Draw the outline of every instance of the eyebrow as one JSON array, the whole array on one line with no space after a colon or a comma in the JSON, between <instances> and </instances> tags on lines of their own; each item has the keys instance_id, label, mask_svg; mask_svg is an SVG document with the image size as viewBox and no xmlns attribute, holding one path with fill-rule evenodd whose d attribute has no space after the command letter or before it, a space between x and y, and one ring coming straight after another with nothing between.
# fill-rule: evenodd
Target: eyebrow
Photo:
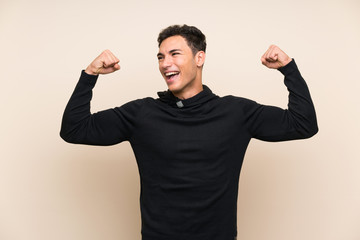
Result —
<instances>
[{"instance_id":1,"label":"eyebrow","mask_svg":"<svg viewBox=\"0 0 360 240\"><path fill-rule=\"evenodd\" d=\"M170 54L174 52L179 51L181 52L183 50L179 49L173 49L169 51ZM162 53L158 53L157 56L159 57L160 56L164 56L164 54Z\"/></svg>"}]
</instances>

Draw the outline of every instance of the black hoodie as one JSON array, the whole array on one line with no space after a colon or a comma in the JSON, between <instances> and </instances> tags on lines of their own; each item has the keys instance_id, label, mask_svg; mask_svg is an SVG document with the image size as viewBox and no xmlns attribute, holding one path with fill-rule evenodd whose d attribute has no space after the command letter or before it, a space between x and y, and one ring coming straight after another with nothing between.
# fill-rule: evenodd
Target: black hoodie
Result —
<instances>
[{"instance_id":1,"label":"black hoodie","mask_svg":"<svg viewBox=\"0 0 360 240\"><path fill-rule=\"evenodd\" d=\"M282 141L312 137L318 130L314 107L306 84L294 61L279 69L285 77L285 84L289 91L288 110L270 106L265 106L244 98L231 96L217 97L205 84L203 91L191 98L184 100L177 99L170 91L158 93L159 99L147 98L132 101L122 106L92 114L89 109L92 96L92 90L98 77L87 75L84 71L64 112L60 136L67 142L93 145L112 145L126 140L130 142L136 158L139 170L141 187L140 202L142 221L142 240L232 240L236 238L237 232L236 217L239 176L245 152L251 138L269 141Z\"/></svg>"}]
</instances>

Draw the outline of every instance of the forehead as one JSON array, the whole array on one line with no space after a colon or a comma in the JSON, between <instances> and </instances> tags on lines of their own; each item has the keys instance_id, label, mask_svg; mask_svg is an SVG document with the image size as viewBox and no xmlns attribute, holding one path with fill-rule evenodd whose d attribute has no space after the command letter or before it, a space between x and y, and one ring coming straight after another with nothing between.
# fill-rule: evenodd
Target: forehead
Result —
<instances>
[{"instance_id":1,"label":"forehead","mask_svg":"<svg viewBox=\"0 0 360 240\"><path fill-rule=\"evenodd\" d=\"M191 51L191 50L186 41L182 36L180 36L176 35L178 36L173 36L165 39L161 44L159 48L159 52L162 53L170 52L171 50L175 49L179 49L185 51Z\"/></svg>"}]
</instances>

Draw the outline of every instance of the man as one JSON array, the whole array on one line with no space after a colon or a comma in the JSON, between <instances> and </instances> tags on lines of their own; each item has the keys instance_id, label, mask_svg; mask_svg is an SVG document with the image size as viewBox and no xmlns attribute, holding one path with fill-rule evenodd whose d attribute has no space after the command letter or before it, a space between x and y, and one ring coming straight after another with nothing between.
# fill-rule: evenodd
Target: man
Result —
<instances>
[{"instance_id":1,"label":"man","mask_svg":"<svg viewBox=\"0 0 360 240\"><path fill-rule=\"evenodd\" d=\"M126 103L122 106L92 114L90 112L90 103L92 92L99 74L111 73L119 69L119 61L110 51L106 50L92 62L82 74L64 113L60 136L67 142L95 145L112 145L126 140L130 142L138 164L141 182L141 191L140 202L142 221L142 240L236 240L237 232L236 220L238 185L240 171L247 146L251 138L255 138L267 141L282 141L312 137L318 130L314 107L306 84L293 60L276 46L271 46L261 58L262 63L269 68L278 69L285 77L285 83L289 91L288 110L262 105L248 99L232 96L218 97L206 86L202 84L202 70L205 59L206 44L205 37L197 28L185 25L181 26L175 25L167 28L158 35L159 49L158 57L159 69L168 87L168 91L158 93L159 99L145 98Z\"/></svg>"}]
</instances>

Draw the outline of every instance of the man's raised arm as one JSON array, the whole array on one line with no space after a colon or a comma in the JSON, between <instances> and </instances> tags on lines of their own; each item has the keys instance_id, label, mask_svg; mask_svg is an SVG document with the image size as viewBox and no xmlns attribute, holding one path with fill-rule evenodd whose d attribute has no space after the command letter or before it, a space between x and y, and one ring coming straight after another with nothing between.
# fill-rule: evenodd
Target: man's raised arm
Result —
<instances>
[{"instance_id":1,"label":"man's raised arm","mask_svg":"<svg viewBox=\"0 0 360 240\"><path fill-rule=\"evenodd\" d=\"M90 102L92 98L92 90L96 83L99 74L106 74L111 73L120 69L119 63L119 59L114 56L109 50L105 50L83 71L72 95L65 109L62 120L60 135L65 141L72 143L95 145L112 145L130 138L136 116L140 106L139 101L135 101L116 108L106 110L91 114L90 109Z\"/></svg>"},{"instance_id":2,"label":"man's raised arm","mask_svg":"<svg viewBox=\"0 0 360 240\"><path fill-rule=\"evenodd\" d=\"M280 141L309 138L317 133L318 129L315 110L310 94L309 90L305 81L301 75L294 60L291 58L277 46L271 45L269 48L261 58L262 64L271 69L278 69L285 77L284 82L289 92L288 109L283 109L272 106L267 106L255 103L249 104L247 111L248 127L250 134L255 138L267 141Z\"/></svg>"}]
</instances>

